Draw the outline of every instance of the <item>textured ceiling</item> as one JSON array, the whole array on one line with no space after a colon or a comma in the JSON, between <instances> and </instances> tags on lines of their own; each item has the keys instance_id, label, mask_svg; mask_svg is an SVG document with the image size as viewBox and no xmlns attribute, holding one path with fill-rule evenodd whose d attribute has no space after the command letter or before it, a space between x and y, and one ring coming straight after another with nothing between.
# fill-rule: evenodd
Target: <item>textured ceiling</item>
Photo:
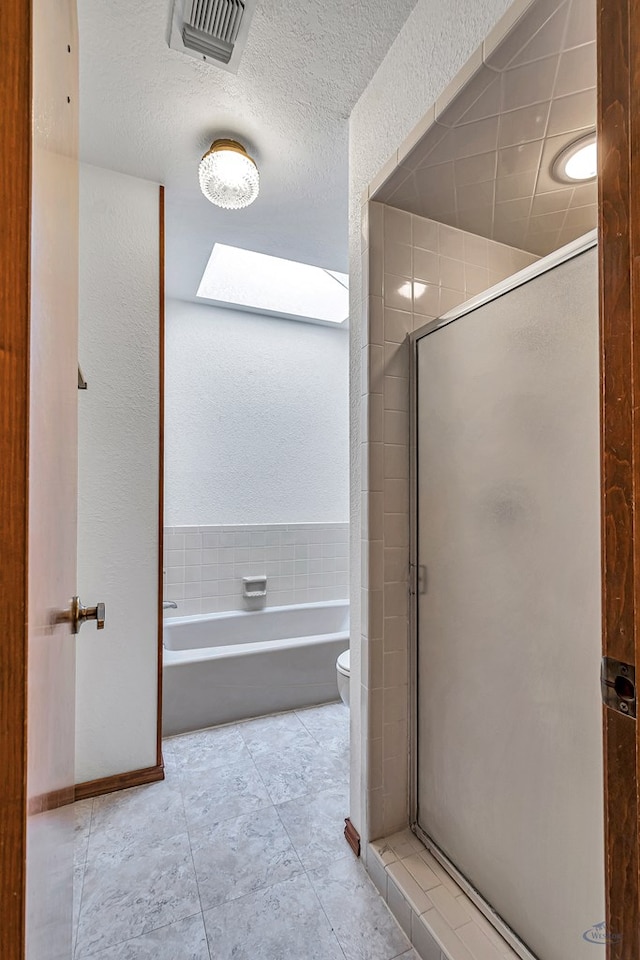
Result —
<instances>
[{"instance_id":1,"label":"textured ceiling","mask_svg":"<svg viewBox=\"0 0 640 960\"><path fill-rule=\"evenodd\" d=\"M169 49L167 42L171 0L79 0L81 87L81 158L87 162L166 184L167 192L167 294L192 300L213 244L216 240L343 271L347 269L348 116L417 0L303 0L259 0L237 76ZM198 192L197 163L215 135L234 135L245 143L261 168L261 193L254 205L244 211L224 212L214 207Z\"/></svg>"},{"instance_id":2,"label":"textured ceiling","mask_svg":"<svg viewBox=\"0 0 640 960\"><path fill-rule=\"evenodd\" d=\"M556 156L567 144L596 128L595 0L536 0L497 46L485 45L483 61L450 103L436 103L436 120L415 148L407 155L374 198L383 202L543 256L597 226L596 183L573 186L553 180L550 170Z\"/></svg>"}]
</instances>

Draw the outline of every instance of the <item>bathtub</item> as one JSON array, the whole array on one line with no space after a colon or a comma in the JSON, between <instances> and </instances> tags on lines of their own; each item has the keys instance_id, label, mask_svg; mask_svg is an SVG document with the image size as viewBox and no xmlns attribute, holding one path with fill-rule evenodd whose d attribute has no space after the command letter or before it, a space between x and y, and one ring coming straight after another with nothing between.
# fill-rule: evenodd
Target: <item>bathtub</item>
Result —
<instances>
[{"instance_id":1,"label":"bathtub","mask_svg":"<svg viewBox=\"0 0 640 960\"><path fill-rule=\"evenodd\" d=\"M163 735L170 735L265 714L332 701L338 699L335 663L338 655L349 646L349 605L347 601L330 602L268 608L258 611L237 611L165 619L163 631L164 648L163 671Z\"/></svg>"}]
</instances>

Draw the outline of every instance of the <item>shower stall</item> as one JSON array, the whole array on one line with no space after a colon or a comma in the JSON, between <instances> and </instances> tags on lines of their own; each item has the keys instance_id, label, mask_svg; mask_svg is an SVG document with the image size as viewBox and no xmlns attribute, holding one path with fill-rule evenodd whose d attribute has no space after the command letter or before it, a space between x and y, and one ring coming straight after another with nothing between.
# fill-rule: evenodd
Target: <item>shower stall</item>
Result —
<instances>
[{"instance_id":1,"label":"shower stall","mask_svg":"<svg viewBox=\"0 0 640 960\"><path fill-rule=\"evenodd\" d=\"M414 830L522 957L544 960L588 960L599 952L584 934L604 919L602 740L599 680L600 652L600 553L598 287L595 230L412 334L412 635L412 820Z\"/></svg>"}]
</instances>

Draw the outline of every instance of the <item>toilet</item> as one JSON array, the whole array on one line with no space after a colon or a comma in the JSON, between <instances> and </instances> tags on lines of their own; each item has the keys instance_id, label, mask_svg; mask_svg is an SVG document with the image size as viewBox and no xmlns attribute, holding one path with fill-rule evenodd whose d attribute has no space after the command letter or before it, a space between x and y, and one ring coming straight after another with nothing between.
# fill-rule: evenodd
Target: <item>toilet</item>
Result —
<instances>
[{"instance_id":1,"label":"toilet","mask_svg":"<svg viewBox=\"0 0 640 960\"><path fill-rule=\"evenodd\" d=\"M348 649L340 654L336 661L337 679L338 691L343 702L348 708L350 700L350 650Z\"/></svg>"}]
</instances>

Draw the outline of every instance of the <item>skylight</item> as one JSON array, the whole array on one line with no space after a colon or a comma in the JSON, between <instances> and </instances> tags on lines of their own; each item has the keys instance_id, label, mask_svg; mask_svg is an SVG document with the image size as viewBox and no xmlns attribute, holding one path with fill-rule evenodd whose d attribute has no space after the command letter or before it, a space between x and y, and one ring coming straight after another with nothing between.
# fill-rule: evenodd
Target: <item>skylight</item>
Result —
<instances>
[{"instance_id":1,"label":"skylight","mask_svg":"<svg viewBox=\"0 0 640 960\"><path fill-rule=\"evenodd\" d=\"M197 292L197 296L218 303L298 319L315 320L327 323L342 323L348 317L348 276L314 266L217 243L213 248Z\"/></svg>"}]
</instances>

